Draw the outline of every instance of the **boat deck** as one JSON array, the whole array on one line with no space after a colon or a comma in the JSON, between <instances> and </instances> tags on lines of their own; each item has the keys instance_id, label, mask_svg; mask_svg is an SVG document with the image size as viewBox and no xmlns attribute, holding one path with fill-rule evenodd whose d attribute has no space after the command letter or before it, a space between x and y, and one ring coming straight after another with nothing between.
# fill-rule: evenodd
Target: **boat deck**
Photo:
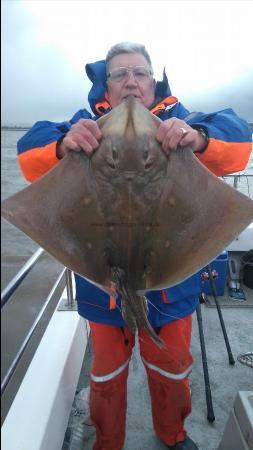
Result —
<instances>
[{"instance_id":1,"label":"boat deck","mask_svg":"<svg viewBox=\"0 0 253 450\"><path fill-rule=\"evenodd\" d=\"M212 299L208 296L208 303L201 306L204 333L215 420L212 424L207 421L207 413L201 352L196 312L193 316L192 351L195 360L195 364L190 378L192 394L192 414L186 419L186 428L190 436L197 444L200 450L217 450L234 401L238 391L253 391L253 373L252 368L241 363L236 359L240 355L253 351L252 325L253 321L253 290L242 286L247 298L246 302L229 299L227 295L218 298L222 308L222 312L230 344L235 361L235 365L229 365L227 352L216 307L212 303ZM126 437L124 450L161 450L167 448L155 435L153 430L149 394L145 370L140 359L137 344L131 360L128 382L128 407ZM94 427L90 425L87 411L83 410L85 402L83 400L87 393L88 380L91 358L91 347L88 345L80 378L76 397L73 406L62 450L91 450L95 439L95 432Z\"/></svg>"}]
</instances>

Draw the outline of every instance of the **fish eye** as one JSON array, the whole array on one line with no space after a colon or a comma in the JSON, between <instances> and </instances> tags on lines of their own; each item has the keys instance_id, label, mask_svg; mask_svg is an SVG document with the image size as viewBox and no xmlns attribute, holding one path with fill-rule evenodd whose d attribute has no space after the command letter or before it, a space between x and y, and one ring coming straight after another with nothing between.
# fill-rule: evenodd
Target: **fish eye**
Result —
<instances>
[{"instance_id":1,"label":"fish eye","mask_svg":"<svg viewBox=\"0 0 253 450\"><path fill-rule=\"evenodd\" d=\"M114 163L113 159L109 158L111 159L107 159L107 161L106 161L108 166L113 170L117 169L116 168L115 161Z\"/></svg>"},{"instance_id":2,"label":"fish eye","mask_svg":"<svg viewBox=\"0 0 253 450\"><path fill-rule=\"evenodd\" d=\"M112 149L112 157L114 161L118 160L118 152L115 146L113 146Z\"/></svg>"},{"instance_id":3,"label":"fish eye","mask_svg":"<svg viewBox=\"0 0 253 450\"><path fill-rule=\"evenodd\" d=\"M145 146L147 147L144 150L143 156L144 162L144 166L145 170L149 170L153 165L154 161L153 155L152 157L151 154L149 146Z\"/></svg>"},{"instance_id":4,"label":"fish eye","mask_svg":"<svg viewBox=\"0 0 253 450\"><path fill-rule=\"evenodd\" d=\"M149 170L153 165L154 160L150 158L146 161L144 168L145 166L145 170Z\"/></svg>"}]
</instances>

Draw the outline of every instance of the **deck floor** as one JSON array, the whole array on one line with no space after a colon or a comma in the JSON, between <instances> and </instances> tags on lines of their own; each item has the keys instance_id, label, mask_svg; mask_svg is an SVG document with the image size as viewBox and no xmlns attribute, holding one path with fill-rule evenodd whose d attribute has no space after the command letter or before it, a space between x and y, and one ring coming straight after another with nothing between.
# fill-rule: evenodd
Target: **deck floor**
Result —
<instances>
[{"instance_id":1,"label":"deck floor","mask_svg":"<svg viewBox=\"0 0 253 450\"><path fill-rule=\"evenodd\" d=\"M252 334L253 312L253 307L221 308L234 358L236 362L234 366L229 365L225 344L216 308L211 308L201 305L210 381L215 416L215 420L211 425L207 420L207 415L203 372L197 320L196 313L193 316L192 352L195 360L193 371L190 377L192 393L192 414L186 419L186 428L190 437L196 442L200 450L217 450L232 406L236 395L237 391L242 390L248 391L253 389L253 370L237 361L237 356L243 353L253 351L253 338ZM128 382L128 402L127 429L124 450L162 450L167 447L155 436L152 425L150 401L145 371L139 356L137 344L130 365L130 370ZM70 418L71 427L67 429L63 450L91 450L95 436L94 427L83 424L83 416ZM89 348L85 358L85 365L80 378L79 389L87 387L91 355ZM76 424L73 428L73 419Z\"/></svg>"}]
</instances>

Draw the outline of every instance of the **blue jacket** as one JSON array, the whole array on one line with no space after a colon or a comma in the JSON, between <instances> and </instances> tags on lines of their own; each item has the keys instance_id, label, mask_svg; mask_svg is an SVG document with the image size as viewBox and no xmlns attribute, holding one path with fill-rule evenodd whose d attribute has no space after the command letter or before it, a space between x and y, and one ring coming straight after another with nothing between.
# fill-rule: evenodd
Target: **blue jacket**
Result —
<instances>
[{"instance_id":1,"label":"blue jacket","mask_svg":"<svg viewBox=\"0 0 253 450\"><path fill-rule=\"evenodd\" d=\"M205 151L196 155L215 175L222 175L244 169L249 157L251 149L251 132L247 123L236 115L230 108L210 114L196 113L189 117L190 112L179 102L177 98L172 96L166 75L164 70L163 80L156 83L156 92L157 104L150 110L162 120L174 117L183 119L189 116L188 124L197 129L201 128L205 130L209 138L209 144ZM89 103L94 114L94 117L85 109L80 110L68 121L60 123L45 121L38 122L18 141L18 155L21 168L25 176L29 181L33 181L59 162L56 157L56 144L80 118L88 118L96 120L102 115L108 113L111 108L105 98L106 82L105 61L99 61L95 63L86 65L86 72L93 84L88 96ZM150 291L147 295L149 302L149 319L154 328L191 314L196 309L201 288L199 272L178 285L161 291ZM110 310L110 300L107 294L80 276L75 274L76 288L76 296L79 314L91 321L121 326L126 325L120 311L120 298L118 294L115 308Z\"/></svg>"}]
</instances>

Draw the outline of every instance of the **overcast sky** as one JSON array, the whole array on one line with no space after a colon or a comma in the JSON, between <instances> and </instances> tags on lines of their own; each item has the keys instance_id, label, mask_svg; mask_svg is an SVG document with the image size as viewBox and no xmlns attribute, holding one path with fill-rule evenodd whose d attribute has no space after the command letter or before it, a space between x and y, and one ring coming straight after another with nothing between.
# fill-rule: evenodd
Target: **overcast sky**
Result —
<instances>
[{"instance_id":1,"label":"overcast sky","mask_svg":"<svg viewBox=\"0 0 253 450\"><path fill-rule=\"evenodd\" d=\"M253 2L249 1L147 1L120 1L14 0L2 0L2 124L31 124L38 120L50 120L57 121L68 120L77 110L88 106L86 98L91 85L86 76L84 68L85 64L104 58L109 48L117 42L126 41L135 41L145 44L151 56L157 80L161 79L163 66L165 66L173 95L177 96L188 109L208 112L232 106L237 113L249 121L253 123L253 77L252 32Z\"/></svg>"}]
</instances>

